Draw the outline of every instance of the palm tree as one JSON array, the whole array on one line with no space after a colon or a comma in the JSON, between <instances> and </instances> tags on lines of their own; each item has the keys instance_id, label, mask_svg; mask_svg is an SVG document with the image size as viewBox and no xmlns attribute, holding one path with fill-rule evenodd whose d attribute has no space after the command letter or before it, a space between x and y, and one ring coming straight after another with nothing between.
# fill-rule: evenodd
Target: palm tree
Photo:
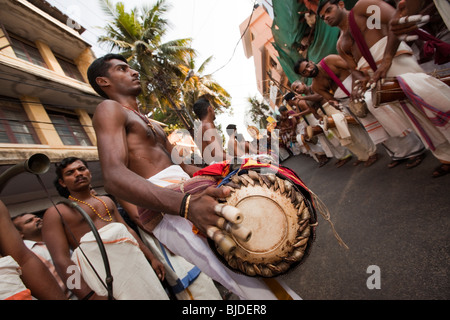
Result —
<instances>
[{"instance_id":1,"label":"palm tree","mask_svg":"<svg viewBox=\"0 0 450 320\"><path fill-rule=\"evenodd\" d=\"M229 108L231 104L231 97L229 93L215 81L210 74L204 76L203 74L210 61L212 60L213 56L211 56L205 60L195 72L196 66L194 57L190 57L184 66L180 66L184 73L191 75L186 78L181 90L182 95L182 99L188 111L193 115L192 106L199 97L204 97L208 99L215 110L216 114L223 113L225 109Z\"/></svg>"},{"instance_id":2,"label":"palm tree","mask_svg":"<svg viewBox=\"0 0 450 320\"><path fill-rule=\"evenodd\" d=\"M104 29L107 35L99 38L100 43L110 44L110 50L116 50L126 57L132 67L139 71L143 90L140 100L144 112L159 115L161 121L173 120L173 111L175 111L185 126L190 127L182 113L178 103L178 92L181 84L186 75L181 67L195 54L195 50L190 47L191 38L173 40L162 44L162 39L166 32L169 22L163 17L170 7L165 0L159 0L152 6L144 6L133 9L129 12L125 12L124 2L119 2L114 6L110 0L100 0L101 6L106 15L113 19ZM156 108L161 109L156 112Z\"/></svg>"},{"instance_id":3,"label":"palm tree","mask_svg":"<svg viewBox=\"0 0 450 320\"><path fill-rule=\"evenodd\" d=\"M267 119L270 109L269 105L268 105L262 101L258 100L256 96L254 97L248 97L247 100L248 101L250 105L249 112L251 119L255 124L259 125L259 128L264 129L267 127Z\"/></svg>"}]
</instances>

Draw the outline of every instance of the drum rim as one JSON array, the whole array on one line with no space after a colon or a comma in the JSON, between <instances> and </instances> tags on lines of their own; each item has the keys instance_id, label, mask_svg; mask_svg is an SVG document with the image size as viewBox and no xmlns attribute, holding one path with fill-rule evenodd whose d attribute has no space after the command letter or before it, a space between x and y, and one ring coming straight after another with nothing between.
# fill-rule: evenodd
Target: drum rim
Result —
<instances>
[{"instance_id":1,"label":"drum rim","mask_svg":"<svg viewBox=\"0 0 450 320\"><path fill-rule=\"evenodd\" d=\"M303 256L297 261L290 263L288 269L278 273L274 272L271 276L267 276L260 274L251 275L237 268L231 266L223 255L218 252L216 245L213 240L207 238L208 244L219 261L234 272L251 277L271 278L290 273L299 266L306 261L311 252L316 236L317 214L316 210L314 206L311 193L306 189L301 186L296 184L291 179L274 170L273 174L277 177L283 180L287 180L291 182L293 188L302 195L306 208L308 208L310 215L309 222L310 234L303 252ZM237 175L249 174L247 172L252 170L258 173L265 168L251 168L240 170ZM227 201L221 201L224 203Z\"/></svg>"}]
</instances>

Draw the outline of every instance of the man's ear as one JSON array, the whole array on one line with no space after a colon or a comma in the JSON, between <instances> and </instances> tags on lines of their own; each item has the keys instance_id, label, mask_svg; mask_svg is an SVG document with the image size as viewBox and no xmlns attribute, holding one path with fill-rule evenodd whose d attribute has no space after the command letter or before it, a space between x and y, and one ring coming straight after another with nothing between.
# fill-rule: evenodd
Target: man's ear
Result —
<instances>
[{"instance_id":1,"label":"man's ear","mask_svg":"<svg viewBox=\"0 0 450 320\"><path fill-rule=\"evenodd\" d=\"M110 82L108 78L106 77L97 77L96 79L96 83L101 87L106 87L110 85Z\"/></svg>"},{"instance_id":2,"label":"man's ear","mask_svg":"<svg viewBox=\"0 0 450 320\"><path fill-rule=\"evenodd\" d=\"M58 179L58 183L63 187L66 188L67 187L63 180L62 179Z\"/></svg>"}]
</instances>

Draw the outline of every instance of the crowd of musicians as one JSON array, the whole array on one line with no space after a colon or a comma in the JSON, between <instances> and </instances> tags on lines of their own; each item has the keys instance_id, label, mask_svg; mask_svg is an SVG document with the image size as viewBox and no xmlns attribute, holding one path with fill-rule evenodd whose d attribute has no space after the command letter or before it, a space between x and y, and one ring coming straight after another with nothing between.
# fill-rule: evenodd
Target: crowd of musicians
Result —
<instances>
[{"instance_id":1,"label":"crowd of musicians","mask_svg":"<svg viewBox=\"0 0 450 320\"><path fill-rule=\"evenodd\" d=\"M379 0L361 0L350 10L346 9L343 1L331 0L321 0L317 12L317 19L323 19L328 25L340 28L340 35L337 44L337 54L327 55L318 64L303 57L298 60L293 69L304 81L298 80L293 82L289 92L285 95L276 127L280 131L281 145L294 155L303 154L310 155L321 167L334 157L337 168L356 157L355 165L371 166L378 159L377 145L390 156L389 169L405 162L408 169L420 164L428 149L441 164L431 173L434 178L450 173L450 93L448 72L450 63L450 34L448 25L449 2L400 1L397 5ZM369 9L373 4L378 8L379 28L370 26L371 13Z\"/></svg>"}]
</instances>

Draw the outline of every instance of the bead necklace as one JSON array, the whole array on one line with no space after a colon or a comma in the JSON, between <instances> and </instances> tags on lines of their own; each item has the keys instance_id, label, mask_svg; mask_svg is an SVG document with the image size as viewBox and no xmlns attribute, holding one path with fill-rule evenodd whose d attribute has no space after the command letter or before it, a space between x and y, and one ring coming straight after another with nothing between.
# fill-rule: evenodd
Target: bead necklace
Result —
<instances>
[{"instance_id":1,"label":"bead necklace","mask_svg":"<svg viewBox=\"0 0 450 320\"><path fill-rule=\"evenodd\" d=\"M77 199L70 195L69 194L69 199L71 199L86 205L102 220L109 222L113 221L112 220L112 217L108 208L105 202L99 198L93 195L91 195L93 198L101 202L104 206L106 210L106 212L109 217L109 219L107 219L103 218L93 206L88 203L81 200Z\"/></svg>"},{"instance_id":2,"label":"bead necklace","mask_svg":"<svg viewBox=\"0 0 450 320\"><path fill-rule=\"evenodd\" d=\"M148 118L143 115L139 112L134 109L127 106L121 105L125 108L132 111L136 114L142 119L146 122L147 126L151 129L155 136L156 138L156 130L154 126Z\"/></svg>"}]
</instances>

